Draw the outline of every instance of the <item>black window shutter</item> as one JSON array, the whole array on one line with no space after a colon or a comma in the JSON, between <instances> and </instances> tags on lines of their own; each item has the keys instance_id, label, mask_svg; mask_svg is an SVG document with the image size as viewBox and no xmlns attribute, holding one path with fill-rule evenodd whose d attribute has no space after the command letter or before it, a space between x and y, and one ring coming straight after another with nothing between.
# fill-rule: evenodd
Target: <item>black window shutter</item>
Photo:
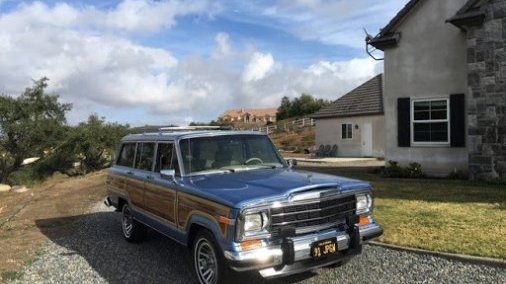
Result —
<instances>
[{"instance_id":1,"label":"black window shutter","mask_svg":"<svg viewBox=\"0 0 506 284\"><path fill-rule=\"evenodd\" d=\"M398 98L397 112L398 116L397 122L398 124L398 147L410 147L411 138L410 123L411 125L410 110L411 106L410 105L410 98Z\"/></svg>"},{"instance_id":2,"label":"black window shutter","mask_svg":"<svg viewBox=\"0 0 506 284\"><path fill-rule=\"evenodd\" d=\"M450 97L450 141L451 147L465 147L466 143L465 130L465 94L451 94Z\"/></svg>"}]
</instances>

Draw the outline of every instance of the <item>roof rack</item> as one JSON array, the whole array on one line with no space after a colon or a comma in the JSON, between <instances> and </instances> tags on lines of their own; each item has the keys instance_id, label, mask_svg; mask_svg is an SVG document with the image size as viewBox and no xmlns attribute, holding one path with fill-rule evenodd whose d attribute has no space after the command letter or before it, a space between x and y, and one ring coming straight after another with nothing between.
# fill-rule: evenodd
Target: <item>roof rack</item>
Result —
<instances>
[{"instance_id":1,"label":"roof rack","mask_svg":"<svg viewBox=\"0 0 506 284\"><path fill-rule=\"evenodd\" d=\"M207 130L231 130L231 127L217 126L178 126L174 127L160 127L158 130L162 132L170 131L171 132L184 131L188 131Z\"/></svg>"}]
</instances>

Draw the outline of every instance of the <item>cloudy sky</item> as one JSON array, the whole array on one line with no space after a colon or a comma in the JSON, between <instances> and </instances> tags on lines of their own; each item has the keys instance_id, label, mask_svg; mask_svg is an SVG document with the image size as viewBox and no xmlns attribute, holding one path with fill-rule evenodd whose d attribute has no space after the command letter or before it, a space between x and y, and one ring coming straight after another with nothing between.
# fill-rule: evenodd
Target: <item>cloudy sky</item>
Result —
<instances>
[{"instance_id":1,"label":"cloudy sky","mask_svg":"<svg viewBox=\"0 0 506 284\"><path fill-rule=\"evenodd\" d=\"M110 120L133 125L183 123L191 121L211 121L226 109L233 107L277 107L282 96L296 97L303 92L322 98L334 100L345 93L383 70L383 65L369 58L364 51L364 28L375 35L408 0L275 0L271 1L153 0L28 1L0 0L0 93L17 96L34 80L46 76L50 79L49 91L60 95L62 101L73 103L73 109L68 116L69 123L74 124L87 118L90 113L96 113Z\"/></svg>"}]
</instances>

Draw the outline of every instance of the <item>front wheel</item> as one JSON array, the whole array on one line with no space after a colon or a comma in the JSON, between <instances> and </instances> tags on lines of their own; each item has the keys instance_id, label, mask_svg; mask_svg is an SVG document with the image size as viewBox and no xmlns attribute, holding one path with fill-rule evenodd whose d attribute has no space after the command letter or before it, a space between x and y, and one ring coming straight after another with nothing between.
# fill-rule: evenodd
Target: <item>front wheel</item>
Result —
<instances>
[{"instance_id":1,"label":"front wheel","mask_svg":"<svg viewBox=\"0 0 506 284\"><path fill-rule=\"evenodd\" d=\"M194 267L198 279L201 284L206 284L227 283L228 279L229 269L223 257L216 244L213 236L207 230L202 230L197 235L193 244L192 251Z\"/></svg>"},{"instance_id":2,"label":"front wheel","mask_svg":"<svg viewBox=\"0 0 506 284\"><path fill-rule=\"evenodd\" d=\"M132 212L128 204L124 204L122 208L122 229L124 237L128 242L136 243L144 240L146 235L147 230L146 226L140 223L133 218Z\"/></svg>"}]
</instances>

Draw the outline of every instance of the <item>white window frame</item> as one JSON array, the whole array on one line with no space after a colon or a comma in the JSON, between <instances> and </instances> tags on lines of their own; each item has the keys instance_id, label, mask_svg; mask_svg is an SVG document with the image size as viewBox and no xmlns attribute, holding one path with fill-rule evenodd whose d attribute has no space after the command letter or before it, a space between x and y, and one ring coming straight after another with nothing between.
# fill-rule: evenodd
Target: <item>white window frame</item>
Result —
<instances>
[{"instance_id":1,"label":"white window frame","mask_svg":"<svg viewBox=\"0 0 506 284\"><path fill-rule=\"evenodd\" d=\"M451 128L450 113L450 103L449 98L442 97L444 98L438 97L440 98L434 98L412 99L410 106L410 111L411 145L418 146L450 146L450 132ZM446 122L448 127L447 136L447 142L420 142L414 140L414 123L437 123L439 122ZM414 104L417 102L423 102L440 101L442 100L446 101L447 108L446 110L447 112L446 119L424 120L414 120Z\"/></svg>"},{"instance_id":2,"label":"white window frame","mask_svg":"<svg viewBox=\"0 0 506 284\"><path fill-rule=\"evenodd\" d=\"M352 140L354 135L353 134L353 123L345 122L340 124L341 132L341 140ZM345 138L343 138L342 126L345 125L346 125L346 134L347 132L348 125L351 125L351 137L347 137L347 134Z\"/></svg>"}]
</instances>

